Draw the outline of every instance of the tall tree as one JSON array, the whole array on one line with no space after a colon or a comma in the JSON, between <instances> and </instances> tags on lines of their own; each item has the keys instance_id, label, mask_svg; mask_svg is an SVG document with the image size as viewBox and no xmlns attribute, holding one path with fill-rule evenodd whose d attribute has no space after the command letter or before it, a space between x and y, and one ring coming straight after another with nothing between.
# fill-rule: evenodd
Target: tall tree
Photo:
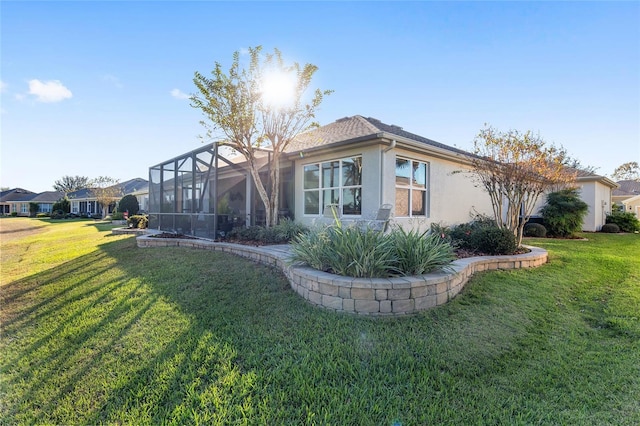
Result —
<instances>
[{"instance_id":1,"label":"tall tree","mask_svg":"<svg viewBox=\"0 0 640 426\"><path fill-rule=\"evenodd\" d=\"M54 190L62 192L66 195L66 194L82 189L87 188L89 183L89 178L84 176L71 176L65 175L60 179L55 181L53 186Z\"/></svg>"},{"instance_id":2,"label":"tall tree","mask_svg":"<svg viewBox=\"0 0 640 426\"><path fill-rule=\"evenodd\" d=\"M89 186L93 195L102 209L102 217L104 218L107 214L109 205L113 204L119 200L122 196L122 190L119 184L118 186L119 181L110 177L104 176L100 176L100 177L93 179L89 182Z\"/></svg>"},{"instance_id":3,"label":"tall tree","mask_svg":"<svg viewBox=\"0 0 640 426\"><path fill-rule=\"evenodd\" d=\"M249 62L247 67L240 64L240 52L234 52L232 65L226 75L217 61L209 79L196 71L194 81L199 93L190 97L192 107L200 109L208 120L200 122L207 130L207 137L213 139L218 130L224 135L219 144L230 147L243 155L258 193L265 207L266 226L277 225L278 217L280 177L280 157L296 135L315 125L313 121L317 109L325 96L332 92L316 89L308 102L302 99L318 67L311 64L301 66L297 63L285 64L280 51L275 48L273 53L261 55L262 47L248 48ZM257 153L262 150L267 150L272 154L268 182L263 182L259 172L260 166Z\"/></svg>"},{"instance_id":4,"label":"tall tree","mask_svg":"<svg viewBox=\"0 0 640 426\"><path fill-rule=\"evenodd\" d=\"M546 145L544 140L530 131L523 133L513 130L502 132L488 126L479 133L474 142L474 152L477 157L473 160L473 172L479 182L489 194L493 209L494 217L498 225L513 231L519 246L522 241L523 228L533 212L539 198L545 192L560 186L570 186L575 180L575 173L565 166L567 155L564 149Z\"/></svg>"},{"instance_id":5,"label":"tall tree","mask_svg":"<svg viewBox=\"0 0 640 426\"><path fill-rule=\"evenodd\" d=\"M628 162L621 165L615 169L612 175L612 178L617 181L624 180L635 180L640 181L640 165L635 161L633 162Z\"/></svg>"}]
</instances>

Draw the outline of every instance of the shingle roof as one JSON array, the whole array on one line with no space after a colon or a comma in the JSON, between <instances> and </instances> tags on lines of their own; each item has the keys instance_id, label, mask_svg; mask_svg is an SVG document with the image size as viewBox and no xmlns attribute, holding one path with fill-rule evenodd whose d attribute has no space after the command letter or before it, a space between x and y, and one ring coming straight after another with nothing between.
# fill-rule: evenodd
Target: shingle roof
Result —
<instances>
[{"instance_id":1,"label":"shingle roof","mask_svg":"<svg viewBox=\"0 0 640 426\"><path fill-rule=\"evenodd\" d=\"M122 195L126 195L141 190L148 189L148 181L144 179L140 178L135 178L127 181L115 184L120 187L122 191ZM77 199L94 198L91 188L87 188L72 192L68 194L68 198L73 199Z\"/></svg>"},{"instance_id":2,"label":"shingle roof","mask_svg":"<svg viewBox=\"0 0 640 426\"><path fill-rule=\"evenodd\" d=\"M47 191L35 195L27 201L33 202L44 203L54 203L64 197L64 193L57 191Z\"/></svg>"},{"instance_id":3,"label":"shingle roof","mask_svg":"<svg viewBox=\"0 0 640 426\"><path fill-rule=\"evenodd\" d=\"M14 188L4 191L0 192L0 202L21 201L27 199L31 196L36 194L34 192L20 188Z\"/></svg>"},{"instance_id":4,"label":"shingle roof","mask_svg":"<svg viewBox=\"0 0 640 426\"><path fill-rule=\"evenodd\" d=\"M612 196L631 196L640 195L640 181L634 180L622 180L617 182L620 186L612 192Z\"/></svg>"},{"instance_id":5,"label":"shingle roof","mask_svg":"<svg viewBox=\"0 0 640 426\"><path fill-rule=\"evenodd\" d=\"M335 143L359 139L374 138L378 137L384 133L388 137L395 135L403 138L422 143L461 154L469 155L468 152L440 143L406 131L401 127L384 123L377 119L370 117L365 117L358 115L347 117L337 120L333 123L308 131L297 136L288 147L287 152L295 152L328 145Z\"/></svg>"}]
</instances>

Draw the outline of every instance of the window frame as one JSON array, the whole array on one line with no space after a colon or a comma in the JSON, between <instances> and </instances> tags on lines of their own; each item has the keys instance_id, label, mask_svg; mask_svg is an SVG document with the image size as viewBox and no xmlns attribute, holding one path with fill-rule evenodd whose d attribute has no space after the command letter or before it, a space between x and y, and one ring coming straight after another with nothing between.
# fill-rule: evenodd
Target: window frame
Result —
<instances>
[{"instance_id":1,"label":"window frame","mask_svg":"<svg viewBox=\"0 0 640 426\"><path fill-rule=\"evenodd\" d=\"M395 189L394 212L396 218L430 218L430 162L402 156L396 156L395 163L396 169L394 173L394 185ZM399 160L408 161L411 165L410 174L407 185L398 184L397 179L397 164ZM399 190L408 191L408 215L398 214L397 209L397 199ZM424 193L424 214L414 214L412 208L414 191L419 191ZM413 163L418 163L419 166L424 166L425 172L425 183L423 187L414 184L414 170Z\"/></svg>"},{"instance_id":2,"label":"window frame","mask_svg":"<svg viewBox=\"0 0 640 426\"><path fill-rule=\"evenodd\" d=\"M361 169L363 156L360 154L349 156L308 163L302 165L302 175L303 203L302 208L304 217L317 217L323 215L324 201L324 195L326 191L337 192L338 196L339 211L341 212L341 216L351 218L358 218L362 217L362 172L360 172L359 183L345 186L343 168L345 162L352 162L358 158L360 162ZM359 190L360 204L360 214L344 214L344 190ZM324 166L337 161L339 166L337 172L338 184L333 186L325 186L324 177ZM318 200L318 211L313 213L307 213L306 200L308 193L315 193ZM306 171L308 167L313 167L317 174L317 187L307 188Z\"/></svg>"}]
</instances>

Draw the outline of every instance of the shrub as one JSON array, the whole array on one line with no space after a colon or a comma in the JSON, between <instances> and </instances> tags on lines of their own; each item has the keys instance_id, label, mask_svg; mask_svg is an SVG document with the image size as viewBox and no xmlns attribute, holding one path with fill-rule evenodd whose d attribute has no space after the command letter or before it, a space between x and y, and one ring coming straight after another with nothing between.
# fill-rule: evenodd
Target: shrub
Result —
<instances>
[{"instance_id":1,"label":"shrub","mask_svg":"<svg viewBox=\"0 0 640 426\"><path fill-rule=\"evenodd\" d=\"M245 228L233 228L228 234L229 239L241 241L248 241L265 244L270 244L287 243L291 241L297 236L308 231L306 227L289 219L283 219L278 225L268 228L261 226L253 226Z\"/></svg>"},{"instance_id":2,"label":"shrub","mask_svg":"<svg viewBox=\"0 0 640 426\"><path fill-rule=\"evenodd\" d=\"M371 229L362 229L353 226L343 227L338 221L337 226L314 228L307 233L298 235L292 242L292 262L304 264L319 270L352 277L384 277L423 274L446 266L455 258L452 246L438 234L425 232L411 231L407 232L398 227L387 234Z\"/></svg>"},{"instance_id":3,"label":"shrub","mask_svg":"<svg viewBox=\"0 0 640 426\"><path fill-rule=\"evenodd\" d=\"M396 254L397 264L395 267L404 275L421 275L443 267L455 259L454 249L450 243L442 236L446 233L434 233L430 231L421 233L415 230L407 232L399 226L391 232L391 236Z\"/></svg>"},{"instance_id":4,"label":"shrub","mask_svg":"<svg viewBox=\"0 0 640 426\"><path fill-rule=\"evenodd\" d=\"M636 231L640 231L640 222L637 218L633 213L629 212L615 211L607 215L606 220L606 224L616 224L622 232L627 232L631 233Z\"/></svg>"},{"instance_id":5,"label":"shrub","mask_svg":"<svg viewBox=\"0 0 640 426\"><path fill-rule=\"evenodd\" d=\"M47 212L41 212L36 214L36 218L41 218L50 217L51 215L51 213Z\"/></svg>"},{"instance_id":6,"label":"shrub","mask_svg":"<svg viewBox=\"0 0 640 426\"><path fill-rule=\"evenodd\" d=\"M134 215L129 217L127 221L129 225L131 228L146 229L148 226L148 216L144 215Z\"/></svg>"},{"instance_id":7,"label":"shrub","mask_svg":"<svg viewBox=\"0 0 640 426\"><path fill-rule=\"evenodd\" d=\"M495 221L485 216L478 215L470 222L458 225L451 229L450 235L453 245L459 248L469 250L478 250L473 241L474 236L479 230L489 228L497 228Z\"/></svg>"},{"instance_id":8,"label":"shrub","mask_svg":"<svg viewBox=\"0 0 640 426\"><path fill-rule=\"evenodd\" d=\"M67 214L62 210L54 210L51 214L51 219L65 219Z\"/></svg>"},{"instance_id":9,"label":"shrub","mask_svg":"<svg viewBox=\"0 0 640 426\"><path fill-rule=\"evenodd\" d=\"M292 241L292 262L306 264L315 269L351 277L387 277L398 272L395 268L397 261L393 247L393 241L390 236L371 229L362 230L356 227L342 227L339 222L336 226L325 227L312 229L309 233L300 235Z\"/></svg>"},{"instance_id":10,"label":"shrub","mask_svg":"<svg viewBox=\"0 0 640 426\"><path fill-rule=\"evenodd\" d=\"M111 216L111 220L123 220L124 218L124 217L123 213L119 212L113 212Z\"/></svg>"},{"instance_id":11,"label":"shrub","mask_svg":"<svg viewBox=\"0 0 640 426\"><path fill-rule=\"evenodd\" d=\"M491 255L506 255L515 253L517 248L516 236L509 229L496 227L483 227L483 228L476 230L472 235L470 242L473 250L479 251Z\"/></svg>"},{"instance_id":12,"label":"shrub","mask_svg":"<svg viewBox=\"0 0 640 426\"><path fill-rule=\"evenodd\" d=\"M54 203L52 207L52 211L61 211L64 213L70 213L70 203L69 199L65 197L61 199Z\"/></svg>"},{"instance_id":13,"label":"shrub","mask_svg":"<svg viewBox=\"0 0 640 426\"><path fill-rule=\"evenodd\" d=\"M524 237L537 237L542 238L546 237L547 231L544 225L537 223L528 223L524 226L523 233Z\"/></svg>"},{"instance_id":14,"label":"shrub","mask_svg":"<svg viewBox=\"0 0 640 426\"><path fill-rule=\"evenodd\" d=\"M18 212L14 211L15 212L11 212L10 215L10 216L15 217L19 216L18 215Z\"/></svg>"},{"instance_id":15,"label":"shrub","mask_svg":"<svg viewBox=\"0 0 640 426\"><path fill-rule=\"evenodd\" d=\"M619 233L620 231L620 229L618 225L614 223L607 223L601 227L601 232L606 233Z\"/></svg>"},{"instance_id":16,"label":"shrub","mask_svg":"<svg viewBox=\"0 0 640 426\"><path fill-rule=\"evenodd\" d=\"M123 212L128 212L129 216L137 215L139 211L139 204L137 198L134 196L129 194L122 197L118 204L118 212L125 213Z\"/></svg>"},{"instance_id":17,"label":"shrub","mask_svg":"<svg viewBox=\"0 0 640 426\"><path fill-rule=\"evenodd\" d=\"M588 205L580 199L577 189L564 189L547 195L547 200L546 204L541 210L541 214L543 218L548 234L557 237L570 237L581 230L584 218L588 211Z\"/></svg>"}]
</instances>

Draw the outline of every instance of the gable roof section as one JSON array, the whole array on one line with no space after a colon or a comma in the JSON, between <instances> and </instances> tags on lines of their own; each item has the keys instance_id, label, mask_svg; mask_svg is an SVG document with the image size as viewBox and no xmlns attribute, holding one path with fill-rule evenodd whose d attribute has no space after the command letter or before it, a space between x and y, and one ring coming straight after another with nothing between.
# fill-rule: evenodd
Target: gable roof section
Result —
<instances>
[{"instance_id":1,"label":"gable roof section","mask_svg":"<svg viewBox=\"0 0 640 426\"><path fill-rule=\"evenodd\" d=\"M57 191L47 191L35 195L29 200L30 202L47 203L54 203L64 197L64 193Z\"/></svg>"},{"instance_id":2,"label":"gable roof section","mask_svg":"<svg viewBox=\"0 0 640 426\"><path fill-rule=\"evenodd\" d=\"M126 195L131 194L135 192L148 191L148 181L144 179L140 178L136 178L111 186L120 186L123 196ZM72 192L67 195L69 199L86 199L95 198L91 188L85 188L77 191Z\"/></svg>"},{"instance_id":3,"label":"gable roof section","mask_svg":"<svg viewBox=\"0 0 640 426\"><path fill-rule=\"evenodd\" d=\"M466 151L446 145L406 131L401 127L384 123L375 118L356 115L339 119L332 123L300 134L291 142L286 151L290 153L324 147L339 143L355 142L381 138L394 139L400 139L448 151L454 154L461 154L467 156L473 155Z\"/></svg>"},{"instance_id":4,"label":"gable roof section","mask_svg":"<svg viewBox=\"0 0 640 426\"><path fill-rule=\"evenodd\" d=\"M617 182L620 187L613 191L613 196L631 196L640 195L640 181L632 180L622 180Z\"/></svg>"},{"instance_id":5,"label":"gable roof section","mask_svg":"<svg viewBox=\"0 0 640 426\"><path fill-rule=\"evenodd\" d=\"M20 188L14 188L4 191L0 192L0 202L23 201L27 201L33 196L37 194L34 192Z\"/></svg>"}]
</instances>

